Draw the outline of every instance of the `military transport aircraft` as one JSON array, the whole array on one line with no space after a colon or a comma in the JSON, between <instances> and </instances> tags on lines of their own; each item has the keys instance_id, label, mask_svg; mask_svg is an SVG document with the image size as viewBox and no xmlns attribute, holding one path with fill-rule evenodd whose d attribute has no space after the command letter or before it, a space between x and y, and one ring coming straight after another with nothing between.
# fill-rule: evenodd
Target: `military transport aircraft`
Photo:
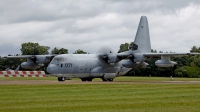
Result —
<instances>
[{"instance_id":1,"label":"military transport aircraft","mask_svg":"<svg viewBox=\"0 0 200 112\"><path fill-rule=\"evenodd\" d=\"M98 50L96 54L73 54L51 55L32 55L12 56L8 56L5 58L27 58L27 62L23 62L20 67L26 68L33 69L41 67L44 63L49 62L50 62L47 68L47 72L48 72L52 75L58 77L58 81L64 81L73 77L79 78L83 81L92 81L94 77L95 78L100 78L104 81L112 81L115 77L123 75L133 68L142 68L147 66L149 64L144 61L148 58L153 57L159 57L162 59L155 61L155 65L159 67L171 67L178 63L176 63L170 60L170 56L181 55L196 55L200 53L151 53L151 48L149 30L147 18L146 16L142 16L138 27L134 42L134 44L130 46L130 50L120 53L115 53L108 47L103 47ZM50 61L52 59L51 63Z\"/></svg>"}]
</instances>

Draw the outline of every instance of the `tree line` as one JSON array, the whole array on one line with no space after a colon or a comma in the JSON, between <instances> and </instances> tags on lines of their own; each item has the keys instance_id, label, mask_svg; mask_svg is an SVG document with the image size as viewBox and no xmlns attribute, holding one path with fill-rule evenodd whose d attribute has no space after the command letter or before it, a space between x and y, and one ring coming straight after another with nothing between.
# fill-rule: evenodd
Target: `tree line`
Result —
<instances>
[{"instance_id":1,"label":"tree line","mask_svg":"<svg viewBox=\"0 0 200 112\"><path fill-rule=\"evenodd\" d=\"M58 48L56 47L52 49L50 53L47 51L51 48L47 46L42 46L37 43L27 42L29 43L23 43L21 46L21 50L20 48L21 52L21 55L39 55L56 54L68 54L68 49L62 48ZM15 70L22 62L26 62L26 59L14 58L7 59L2 57L0 57L0 70L5 70L9 68L10 69ZM72 54L86 54L88 53L82 50L79 49L77 50ZM47 71L45 70L48 65L48 63L44 63L46 64L42 67L38 69L35 70L42 70ZM26 69L25 69L20 67L20 70L28 70ZM16 54L15 56L19 56L20 54ZM10 53L8 56L12 56Z\"/></svg>"},{"instance_id":2,"label":"tree line","mask_svg":"<svg viewBox=\"0 0 200 112\"><path fill-rule=\"evenodd\" d=\"M161 59L159 58L150 58L146 61L149 65L145 68L134 68L127 73L126 75L129 76L162 76L167 77L171 76L176 77L188 77L195 78L200 77L200 57L199 55L191 56L186 55L184 56L179 56L171 57L171 60L177 62L178 64L173 67L166 68L162 68L155 66L155 61ZM29 43L24 43L20 46L22 46L20 50L21 50L22 55L36 55L55 54L68 54L68 49L62 48L53 48L49 54L48 50L51 49L47 46L41 46L37 43L27 42ZM18 67L21 63L26 61L26 59L21 59L17 58L13 59L6 59L1 57L0 60L0 70L4 70L7 68L14 69ZM120 45L118 53L126 51L130 49L130 47L133 43L132 41L129 45L129 43L125 43ZM200 54L200 47L193 46L190 51L191 52L199 52ZM79 49L72 54L86 54L88 53L84 51ZM48 63L44 66L36 70L45 70L48 65ZM156 53L157 51L152 49L153 50L151 51ZM164 51L159 51L159 53L162 53ZM24 70L26 69L20 68L20 70ZM18 55L20 54L16 54L16 56Z\"/></svg>"}]
</instances>

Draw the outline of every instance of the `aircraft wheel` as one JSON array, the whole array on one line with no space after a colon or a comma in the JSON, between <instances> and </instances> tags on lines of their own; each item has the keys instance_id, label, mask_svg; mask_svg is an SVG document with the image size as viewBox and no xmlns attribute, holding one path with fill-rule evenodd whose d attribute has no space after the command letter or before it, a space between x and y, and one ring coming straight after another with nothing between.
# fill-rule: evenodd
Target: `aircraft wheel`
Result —
<instances>
[{"instance_id":1,"label":"aircraft wheel","mask_svg":"<svg viewBox=\"0 0 200 112\"><path fill-rule=\"evenodd\" d=\"M58 81L62 81L62 77L58 77Z\"/></svg>"},{"instance_id":2,"label":"aircraft wheel","mask_svg":"<svg viewBox=\"0 0 200 112\"><path fill-rule=\"evenodd\" d=\"M58 81L65 81L65 77L58 77Z\"/></svg>"},{"instance_id":3,"label":"aircraft wheel","mask_svg":"<svg viewBox=\"0 0 200 112\"><path fill-rule=\"evenodd\" d=\"M88 78L87 81L92 81L92 78Z\"/></svg>"},{"instance_id":4,"label":"aircraft wheel","mask_svg":"<svg viewBox=\"0 0 200 112\"><path fill-rule=\"evenodd\" d=\"M85 78L81 78L81 79L84 83L86 80Z\"/></svg>"},{"instance_id":5,"label":"aircraft wheel","mask_svg":"<svg viewBox=\"0 0 200 112\"><path fill-rule=\"evenodd\" d=\"M103 79L101 80L105 82L109 80L106 79L104 78L100 78Z\"/></svg>"},{"instance_id":6,"label":"aircraft wheel","mask_svg":"<svg viewBox=\"0 0 200 112\"><path fill-rule=\"evenodd\" d=\"M62 81L65 81L66 79L66 77L62 77Z\"/></svg>"},{"instance_id":7,"label":"aircraft wheel","mask_svg":"<svg viewBox=\"0 0 200 112\"><path fill-rule=\"evenodd\" d=\"M111 82L114 80L112 79L106 79Z\"/></svg>"}]
</instances>

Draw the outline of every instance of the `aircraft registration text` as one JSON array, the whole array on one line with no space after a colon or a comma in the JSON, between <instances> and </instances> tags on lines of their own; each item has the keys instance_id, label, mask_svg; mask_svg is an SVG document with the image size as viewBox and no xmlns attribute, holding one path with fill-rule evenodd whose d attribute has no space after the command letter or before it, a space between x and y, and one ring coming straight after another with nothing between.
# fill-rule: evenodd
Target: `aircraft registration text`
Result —
<instances>
[{"instance_id":1,"label":"aircraft registration text","mask_svg":"<svg viewBox=\"0 0 200 112\"><path fill-rule=\"evenodd\" d=\"M65 67L72 67L72 63L67 63L66 62Z\"/></svg>"}]
</instances>

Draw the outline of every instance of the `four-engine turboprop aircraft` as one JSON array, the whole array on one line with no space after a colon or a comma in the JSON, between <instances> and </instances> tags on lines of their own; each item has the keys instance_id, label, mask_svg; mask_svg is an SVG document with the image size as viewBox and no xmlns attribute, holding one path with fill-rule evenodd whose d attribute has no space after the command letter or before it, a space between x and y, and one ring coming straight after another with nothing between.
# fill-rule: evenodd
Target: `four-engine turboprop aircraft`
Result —
<instances>
[{"instance_id":1,"label":"four-engine turboprop aircraft","mask_svg":"<svg viewBox=\"0 0 200 112\"><path fill-rule=\"evenodd\" d=\"M97 53L98 54L66 54L55 56L47 68L47 71L53 75L57 76L58 77L58 81L63 81L67 78L74 77L80 78L83 81L92 81L93 78L100 78L104 81L113 81L114 78L118 76L123 75L133 68L137 67L140 68L144 67L148 65L149 64L144 61L148 58L151 57L161 57L161 60L158 60L155 62L156 66L161 67L169 67L173 66L178 63L171 61L170 60L170 56L178 55L182 55L199 54L197 53L151 53L151 49L149 31L147 17L143 16L142 16L139 24L134 43L134 45L130 46L131 48L130 50L125 52L119 53L113 53L113 52L110 48L106 47L101 48Z\"/></svg>"},{"instance_id":2,"label":"four-engine turboprop aircraft","mask_svg":"<svg viewBox=\"0 0 200 112\"><path fill-rule=\"evenodd\" d=\"M155 65L159 67L171 67L178 63L176 63L170 60L170 56L181 55L196 55L200 53L151 53L151 47L150 40L148 23L147 18L146 16L142 16L139 24L135 38L134 43L131 47L130 45L130 50L120 53L115 53L108 47L103 47L98 50L96 54L73 54L51 55L23 55L19 57L17 56L8 56L5 58L27 58L27 62L24 62L20 65L25 68L37 68L43 65L43 63L48 62L49 62L51 58L52 60L47 68L47 72L51 73L50 74L58 77L58 81L64 81L73 77L79 78L83 81L92 81L93 78L100 78L104 81L112 81L115 77L123 75L133 68L141 68L145 67L149 64L145 62L147 58L152 57L161 57L161 59L156 61Z\"/></svg>"}]
</instances>

